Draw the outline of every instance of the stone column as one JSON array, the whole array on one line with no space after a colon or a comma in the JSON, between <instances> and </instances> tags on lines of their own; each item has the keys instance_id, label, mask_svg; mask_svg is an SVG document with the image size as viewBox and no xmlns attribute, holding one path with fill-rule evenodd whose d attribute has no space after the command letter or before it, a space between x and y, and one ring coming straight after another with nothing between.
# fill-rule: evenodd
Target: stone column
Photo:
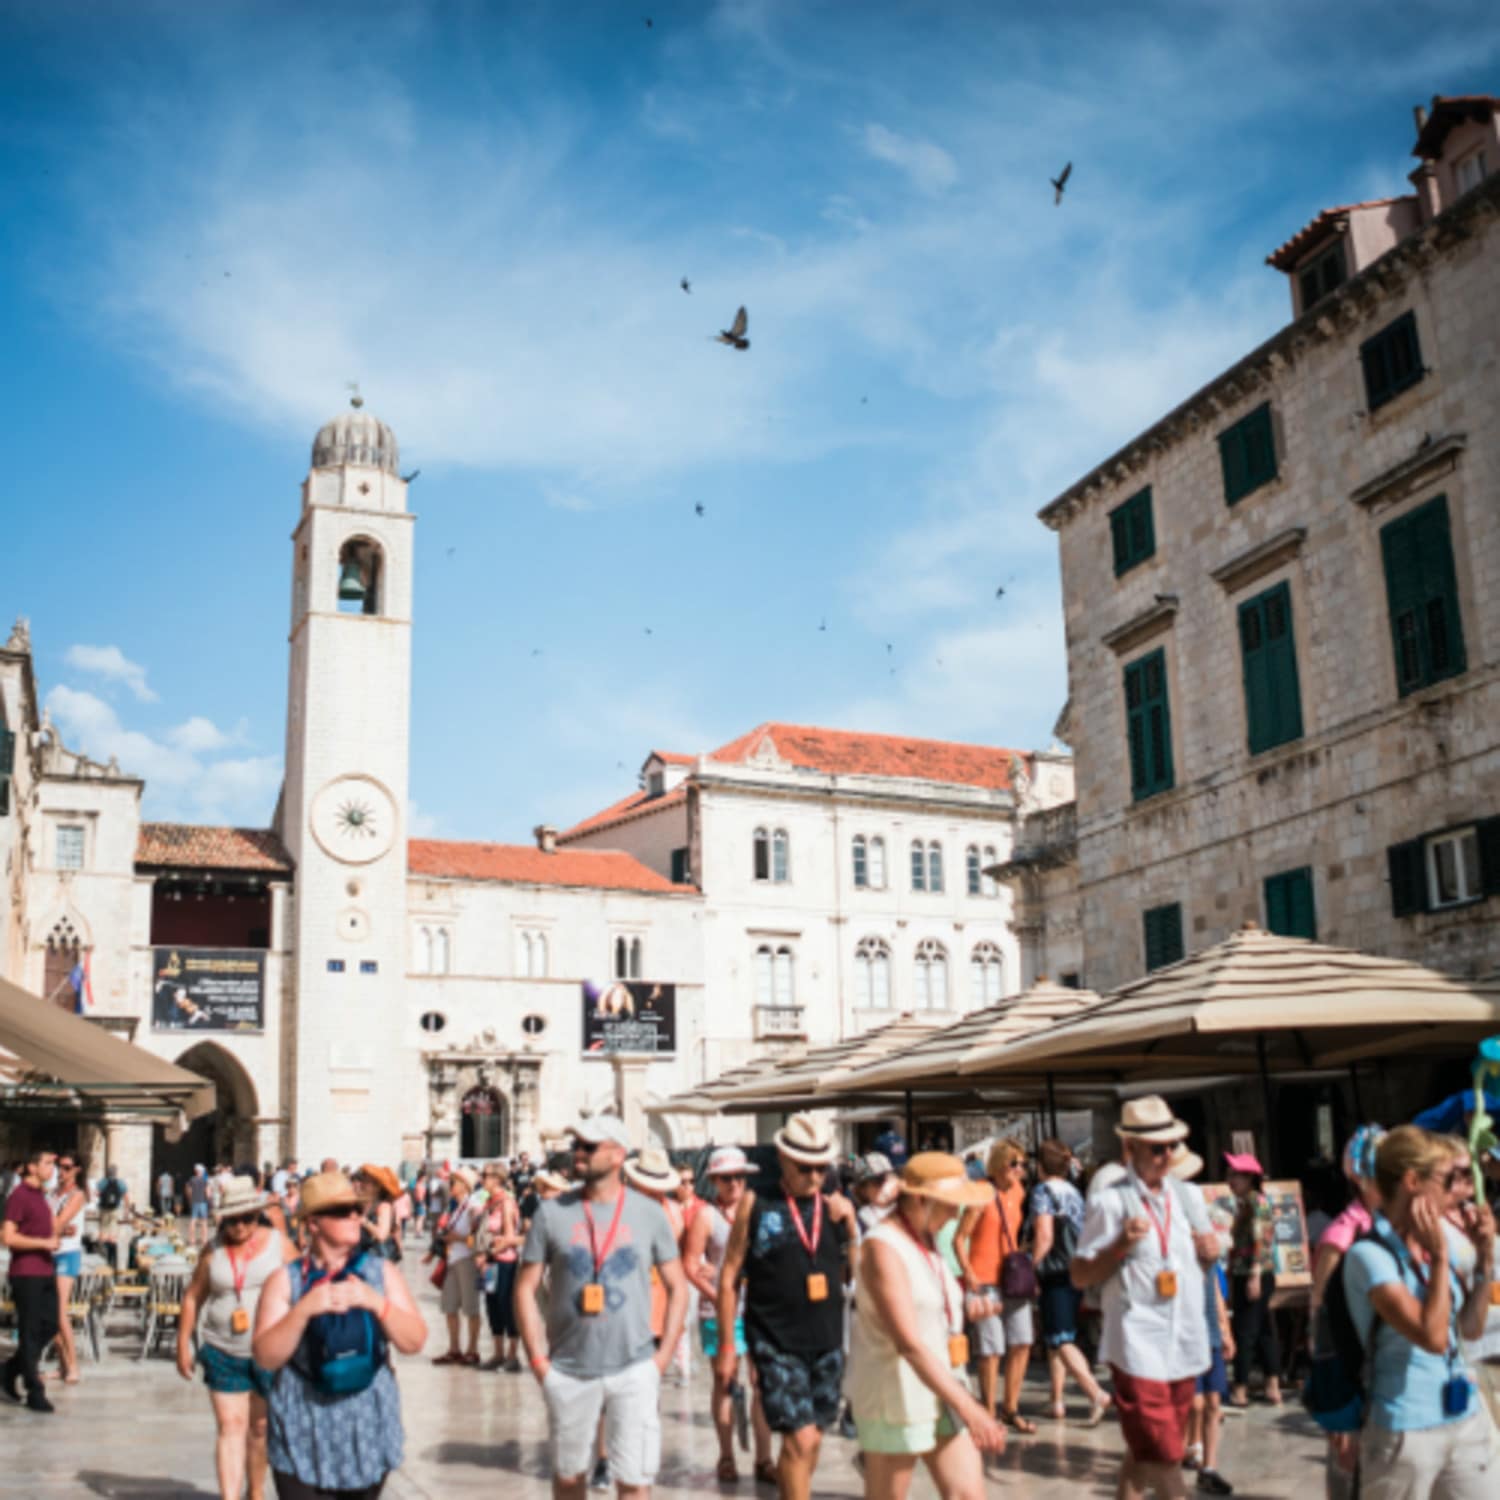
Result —
<instances>
[{"instance_id":1,"label":"stone column","mask_svg":"<svg viewBox=\"0 0 1500 1500\"><path fill-rule=\"evenodd\" d=\"M650 1059L615 1055L611 1060L615 1078L615 1107L633 1144L641 1146L648 1142L648 1123L644 1109L645 1080Z\"/></svg>"},{"instance_id":2,"label":"stone column","mask_svg":"<svg viewBox=\"0 0 1500 1500\"><path fill-rule=\"evenodd\" d=\"M454 1064L438 1059L430 1059L428 1063L429 1073L429 1124L427 1134L427 1152L429 1159L436 1160L456 1156L459 1134L457 1078Z\"/></svg>"},{"instance_id":3,"label":"stone column","mask_svg":"<svg viewBox=\"0 0 1500 1500\"><path fill-rule=\"evenodd\" d=\"M518 1057L511 1061L511 1109L509 1149L513 1155L524 1149L536 1156L540 1148L539 1089L542 1058Z\"/></svg>"}]
</instances>

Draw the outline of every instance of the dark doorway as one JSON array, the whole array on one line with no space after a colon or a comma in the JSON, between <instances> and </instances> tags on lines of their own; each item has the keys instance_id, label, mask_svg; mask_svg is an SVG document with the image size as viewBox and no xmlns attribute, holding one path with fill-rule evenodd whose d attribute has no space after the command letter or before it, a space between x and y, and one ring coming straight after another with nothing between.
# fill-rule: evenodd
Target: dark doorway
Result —
<instances>
[{"instance_id":1,"label":"dark doorway","mask_svg":"<svg viewBox=\"0 0 1500 1500\"><path fill-rule=\"evenodd\" d=\"M169 1141L163 1128L154 1131L152 1159L152 1182L164 1171L171 1172L179 1187L200 1163L211 1172L217 1164L244 1165L258 1160L255 1119L258 1109L255 1087L240 1062L221 1046L205 1041L187 1050L176 1061L177 1065L213 1082L216 1092L216 1110L193 1121L179 1141Z\"/></svg>"},{"instance_id":2,"label":"dark doorway","mask_svg":"<svg viewBox=\"0 0 1500 1500\"><path fill-rule=\"evenodd\" d=\"M504 1102L493 1088L478 1086L467 1093L462 1102L460 1156L467 1160L489 1160L506 1154Z\"/></svg>"}]
</instances>

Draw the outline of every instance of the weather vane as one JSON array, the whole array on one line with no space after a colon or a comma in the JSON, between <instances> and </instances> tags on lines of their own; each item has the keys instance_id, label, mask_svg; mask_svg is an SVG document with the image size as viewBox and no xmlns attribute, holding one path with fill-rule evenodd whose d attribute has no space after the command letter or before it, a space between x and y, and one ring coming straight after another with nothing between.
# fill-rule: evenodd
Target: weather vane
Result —
<instances>
[{"instance_id":1,"label":"weather vane","mask_svg":"<svg viewBox=\"0 0 1500 1500\"><path fill-rule=\"evenodd\" d=\"M350 405L355 409L360 409L364 404L358 381L348 381L345 388L351 392Z\"/></svg>"}]
</instances>

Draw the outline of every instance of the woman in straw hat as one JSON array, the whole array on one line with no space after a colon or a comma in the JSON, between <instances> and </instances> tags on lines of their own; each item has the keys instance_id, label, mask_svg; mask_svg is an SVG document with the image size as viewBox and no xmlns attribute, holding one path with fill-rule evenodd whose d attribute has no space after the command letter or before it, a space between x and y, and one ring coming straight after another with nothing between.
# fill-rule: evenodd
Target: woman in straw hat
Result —
<instances>
[{"instance_id":1,"label":"woman in straw hat","mask_svg":"<svg viewBox=\"0 0 1500 1500\"><path fill-rule=\"evenodd\" d=\"M988 1204L995 1192L987 1182L970 1182L959 1159L936 1151L911 1156L901 1173L895 1211L867 1234L860 1254L859 1295L855 1305L847 1389L862 1450L867 1500L893 1500L907 1493L918 1458L924 1461L943 1500L978 1500L985 1490L981 1452L1001 1452L1005 1442L1005 1427L971 1394L964 1374L969 1352L963 1330L963 1293L934 1246L934 1233L963 1210Z\"/></svg>"},{"instance_id":2,"label":"woman in straw hat","mask_svg":"<svg viewBox=\"0 0 1500 1500\"><path fill-rule=\"evenodd\" d=\"M274 1377L252 1360L252 1330L263 1286L294 1252L284 1235L263 1220L271 1199L248 1177L233 1177L221 1194L217 1212L217 1236L208 1253L200 1258L181 1304L176 1351L178 1374L191 1382L196 1364L202 1364L216 1421L216 1470L222 1500L239 1500L247 1478L251 1500L263 1498L267 1471L267 1397ZM202 1344L194 1354L195 1330Z\"/></svg>"},{"instance_id":3,"label":"woman in straw hat","mask_svg":"<svg viewBox=\"0 0 1500 1500\"><path fill-rule=\"evenodd\" d=\"M398 1267L372 1251L364 1239L359 1192L341 1171L318 1173L303 1184L299 1203L309 1251L274 1273L263 1288L256 1320L252 1354L259 1365L278 1374L269 1401L268 1453L281 1500L336 1496L374 1496L403 1458L403 1436L399 1394L388 1351L391 1344L404 1355L421 1352L427 1329ZM367 1358L368 1384L351 1377L335 1382L332 1368L347 1364L343 1349Z\"/></svg>"},{"instance_id":4,"label":"woman in straw hat","mask_svg":"<svg viewBox=\"0 0 1500 1500\"><path fill-rule=\"evenodd\" d=\"M659 1203L671 1226L672 1234L680 1252L684 1234L684 1224L681 1210L675 1196L680 1179L666 1151L655 1147L649 1147L624 1163L623 1176L630 1187ZM659 1276L653 1271L651 1282L651 1327L653 1336L659 1343L663 1335L667 1318L668 1296Z\"/></svg>"},{"instance_id":5,"label":"woman in straw hat","mask_svg":"<svg viewBox=\"0 0 1500 1500\"><path fill-rule=\"evenodd\" d=\"M402 1192L400 1181L391 1169L382 1165L365 1162L354 1175L354 1182L363 1202L365 1226L370 1237L379 1246L382 1254L391 1261L400 1262L402 1254L395 1213L395 1202Z\"/></svg>"}]
</instances>

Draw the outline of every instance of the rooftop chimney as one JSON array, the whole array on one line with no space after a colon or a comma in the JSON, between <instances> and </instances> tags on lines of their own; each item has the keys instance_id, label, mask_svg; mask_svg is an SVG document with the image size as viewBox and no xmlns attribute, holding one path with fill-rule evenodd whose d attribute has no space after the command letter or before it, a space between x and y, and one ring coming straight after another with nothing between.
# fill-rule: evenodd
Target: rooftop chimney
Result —
<instances>
[{"instance_id":1,"label":"rooftop chimney","mask_svg":"<svg viewBox=\"0 0 1500 1500\"><path fill-rule=\"evenodd\" d=\"M534 835L539 851L548 854L555 854L558 830L555 826L543 824L534 827Z\"/></svg>"}]
</instances>

